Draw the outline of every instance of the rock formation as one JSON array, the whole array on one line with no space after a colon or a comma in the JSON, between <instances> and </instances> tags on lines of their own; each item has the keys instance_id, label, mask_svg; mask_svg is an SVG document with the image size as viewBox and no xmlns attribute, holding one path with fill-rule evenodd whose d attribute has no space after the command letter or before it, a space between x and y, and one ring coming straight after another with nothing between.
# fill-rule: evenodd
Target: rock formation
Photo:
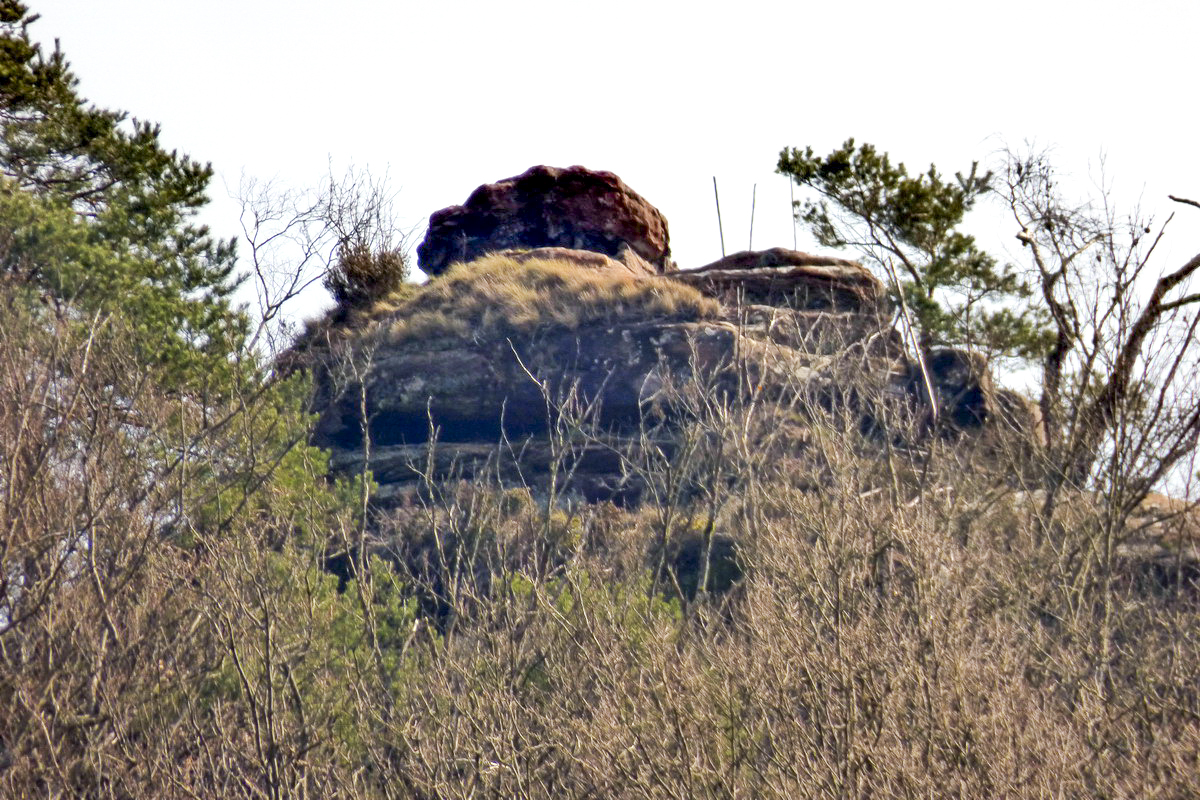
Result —
<instances>
[{"instance_id":1,"label":"rock formation","mask_svg":"<svg viewBox=\"0 0 1200 800\"><path fill-rule=\"evenodd\" d=\"M742 251L697 269L677 272L673 278L731 302L778 305L800 310L849 311L862 314L885 312L887 305L886 292L881 282L860 264L842 259L818 256L782 248L774 248L764 251Z\"/></svg>"},{"instance_id":2,"label":"rock formation","mask_svg":"<svg viewBox=\"0 0 1200 800\"><path fill-rule=\"evenodd\" d=\"M554 247L598 252L624 263L633 271L650 274L672 271L668 227L664 216L613 173L589 170L577 165L566 169L536 165L521 175L478 187L463 205L442 209L431 216L428 234L418 248L418 267L431 276L442 274L452 263L471 261L491 251Z\"/></svg>"},{"instance_id":3,"label":"rock formation","mask_svg":"<svg viewBox=\"0 0 1200 800\"><path fill-rule=\"evenodd\" d=\"M744 336L736 324L723 320L680 322L651 320L639 323L589 326L572 332L550 331L522 341L465 342L439 350L410 346L383 349L373 359L366 388L370 403L371 464L383 499L419 479L415 468L425 468L431 429L436 429L435 474L471 479L497 454L502 435L521 449L523 474L535 485L545 474L552 451L545 435L550 422L544 390L555 401L575 392L584 404L597 404L591 420L607 433L605 441L580 446L574 486L586 497L599 500L629 491L613 448L639 434L638 425L664 386L703 377L712 391L735 392L741 374L756 384L817 389L826 363L820 358ZM357 469L362 465L363 443L357 384L329 404L318 425L318 442L332 448L334 469ZM745 372L730 369L735 351L744 359Z\"/></svg>"},{"instance_id":4,"label":"rock formation","mask_svg":"<svg viewBox=\"0 0 1200 800\"><path fill-rule=\"evenodd\" d=\"M535 260L551 260L568 263L587 271L636 278L652 274L648 269L634 261L620 261L598 252L560 247L540 247L526 250L522 249L500 250L498 254L510 257L519 264Z\"/></svg>"},{"instance_id":5,"label":"rock formation","mask_svg":"<svg viewBox=\"0 0 1200 800\"><path fill-rule=\"evenodd\" d=\"M812 488L823 486L818 447L811 450L813 417L831 411L909 460L920 459L935 437L952 440L968 469L1003 467L993 477L1037 487L1045 444L1039 407L1017 392L997 387L984 356L956 348L935 348L916 362L902 345L884 285L858 263L782 249L738 253L698 269L676 271L670 259L663 216L611 174L537 167L521 176L478 188L466 204L435 213L419 255L431 282L317 324L298 343L288 363L312 366L317 385L315 443L330 448L332 471L353 475L368 466L378 486L371 500L380 509L408 505L422 492L464 481L496 481L540 499L552 480L571 497L638 505L650 489L637 464L674 455L691 410L680 397L724 400L739 396L773 404L771 461L813 471ZM1115 554L1130 579L1163 586L1200 581L1195 515L1165 500L1140 507L1132 522L1137 535L1121 543ZM735 579L737 543L714 531L713 550ZM1014 515L1042 501L1022 490L1011 494ZM1098 498L1076 491L1063 502L1087 505ZM673 558L682 565L689 557L682 543Z\"/></svg>"},{"instance_id":6,"label":"rock formation","mask_svg":"<svg viewBox=\"0 0 1200 800\"><path fill-rule=\"evenodd\" d=\"M664 388L702 380L707 392L751 392L790 403L858 403L848 385L868 372L884 392L915 409L927 400L923 374L904 355L883 284L858 263L782 249L738 253L696 270L676 271L670 261L666 223L661 213L610 173L536 167L517 177L479 187L464 204L435 213L420 251L420 265L433 279L404 304L379 306L374 316L344 332L344 349L330 347L319 377L317 442L332 449L335 470L360 470L365 455L364 428L370 437L369 461L385 502L402 494L430 469L433 477L473 477L483 468L496 469L499 441L527 484L537 484L552 459L546 428L554 423L553 400L571 396L588 409L608 439L579 445L571 487L589 499L635 495L616 455L651 415L672 415L657 399ZM928 367L943 418L958 430L978 428L997 418L998 401L985 360L950 349L933 352ZM455 320L455 292L440 287L470 283L479 274L470 302L477 317ZM520 325L500 317L523 313L524 297L554 311L544 322ZM420 337L393 333L426 317ZM337 358L361 360L352 370L330 366ZM612 304L606 314L594 314L597 301Z\"/></svg>"},{"instance_id":7,"label":"rock formation","mask_svg":"<svg viewBox=\"0 0 1200 800\"><path fill-rule=\"evenodd\" d=\"M981 427L997 415L996 393L986 358L982 354L954 348L935 348L927 355L926 364L931 382L935 390L940 413L944 414L952 424L960 428Z\"/></svg>"}]
</instances>

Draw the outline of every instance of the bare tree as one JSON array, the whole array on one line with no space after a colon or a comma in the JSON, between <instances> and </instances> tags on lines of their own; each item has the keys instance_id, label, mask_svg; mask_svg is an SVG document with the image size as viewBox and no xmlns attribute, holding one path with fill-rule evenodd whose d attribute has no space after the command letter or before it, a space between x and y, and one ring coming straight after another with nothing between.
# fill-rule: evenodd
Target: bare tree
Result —
<instances>
[{"instance_id":1,"label":"bare tree","mask_svg":"<svg viewBox=\"0 0 1200 800\"><path fill-rule=\"evenodd\" d=\"M399 285L407 277L405 234L396 224L392 205L395 193L389 188L387 177L352 169L339 179L331 172L320 188L292 189L244 177L236 194L241 206L240 220L256 300L255 327L250 338L250 350L261 349L270 357L279 353L293 341L297 331L292 302L312 287L323 282L340 302L380 294Z\"/></svg>"},{"instance_id":2,"label":"bare tree","mask_svg":"<svg viewBox=\"0 0 1200 800\"><path fill-rule=\"evenodd\" d=\"M1104 194L1097 203L1069 203L1062 195L1053 165L1045 153L1009 153L1000 191L1019 230L1017 238L1028 253L1035 284L1051 321L1052 339L1042 359L1041 407L1043 432L1051 450L1052 485L1086 485L1099 461L1116 456L1115 440L1136 415L1140 441L1119 443L1138 465L1130 464L1145 491L1162 481L1195 445L1200 423L1185 380L1198 362L1194 339L1200 294L1188 292L1190 280L1200 267L1200 253L1169 272L1156 270L1154 259L1171 218L1158 225L1135 214L1122 217Z\"/></svg>"}]
</instances>

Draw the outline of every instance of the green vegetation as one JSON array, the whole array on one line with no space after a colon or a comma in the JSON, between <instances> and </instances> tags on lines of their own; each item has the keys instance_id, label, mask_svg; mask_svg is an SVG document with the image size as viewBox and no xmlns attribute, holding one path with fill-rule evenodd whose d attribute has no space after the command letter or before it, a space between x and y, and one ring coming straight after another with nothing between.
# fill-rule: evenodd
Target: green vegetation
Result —
<instances>
[{"instance_id":1,"label":"green vegetation","mask_svg":"<svg viewBox=\"0 0 1200 800\"><path fill-rule=\"evenodd\" d=\"M854 247L868 262L878 265L895 295L896 281L924 346L963 345L993 353L1036 356L1045 349L1044 319L1019 302L1032 291L1011 268L1003 267L960 228L968 211L993 187L992 173L980 173L977 165L947 181L932 165L926 173L910 175L904 164L893 165L887 154L852 139L822 159L811 148L782 150L776 170L815 192L818 198L797 201L796 217L809 226L820 244L831 247Z\"/></svg>"},{"instance_id":2,"label":"green vegetation","mask_svg":"<svg viewBox=\"0 0 1200 800\"><path fill-rule=\"evenodd\" d=\"M348 732L345 673L387 639L385 621L404 616L407 599L386 593L388 569L380 567L342 592L324 566L330 551L347 551L361 530L358 482L331 483L326 454L308 447L310 387L301 376L277 381L247 347L248 319L230 306L235 249L190 222L204 200L211 169L160 147L157 128L85 103L61 53L46 55L28 37L32 17L20 2L0 3L0 474L0 794L5 796L146 797L178 793L182 784L211 797L230 785L206 765L203 741L223 741L223 758L273 771L287 754L320 752L332 763L349 763L321 743ZM327 738L295 737L280 722L299 715ZM380 622L371 643L346 621L366 614ZM309 700L303 709L288 705L299 691Z\"/></svg>"},{"instance_id":3,"label":"green vegetation","mask_svg":"<svg viewBox=\"0 0 1200 800\"><path fill-rule=\"evenodd\" d=\"M1200 428L1195 372L1198 295L1186 291L1200 255L1154 281L1149 295L1132 290L1149 267L1144 228L1066 213L1043 162L1027 158L1000 179L909 177L871 149L847 147L825 160L792 150L780 166L827 198L803 212L829 244L863 243L882 261L895 258L926 342L983 343L1041 359L1044 446L997 436L940 438L848 349L839 362L843 405L808 393L791 405L705 383L705 371L656 387L656 401L678 418L648 415L602 453L644 490L641 504L578 503L567 482L584 446L612 442L577 396L546 393L550 487L488 477L520 473L521 444L506 440L472 481L425 478L414 496L383 511L369 472L334 480L328 454L309 445L311 380L261 362L248 316L229 307L234 251L191 224L210 172L158 145L157 130L82 102L61 54L42 56L28 37L25 6L0 0L0 748L0 797L82 798L869 797L1187 797L1200 795L1200 569L1189 551L1200 534L1193 508L1181 499L1159 520L1139 511L1154 485L1193 453ZM716 302L671 281L611 276L562 262L483 258L419 287L398 284L403 258L344 239L328 285L341 303L323 329L405 344L533 334L594 324L716 317ZM1003 192L1031 257L1031 284L1023 289L956 228L987 185ZM1046 317L1010 318L974 307L1027 291Z\"/></svg>"},{"instance_id":4,"label":"green vegetation","mask_svg":"<svg viewBox=\"0 0 1200 800\"><path fill-rule=\"evenodd\" d=\"M36 19L21 2L4 0L0 5L0 172L4 178L0 193L6 206L4 241L10 248L6 271L60 303L69 302L86 313L106 313L117 307L138 307L141 311L131 331L144 359L158 358L192 380L219 366L240 335L240 321L228 313L234 265L234 243L214 241L206 228L191 224L192 215L205 203L211 168L161 146L156 125L130 121L124 113L91 107L76 91L77 82L61 52L46 53L29 38L28 25ZM48 252L55 242L70 251Z\"/></svg>"}]
</instances>

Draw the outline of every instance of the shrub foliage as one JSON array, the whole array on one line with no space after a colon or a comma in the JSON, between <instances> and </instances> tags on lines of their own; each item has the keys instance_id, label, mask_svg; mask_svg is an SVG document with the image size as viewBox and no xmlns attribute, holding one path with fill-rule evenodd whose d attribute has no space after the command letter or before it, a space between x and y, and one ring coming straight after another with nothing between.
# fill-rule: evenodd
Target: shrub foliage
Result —
<instances>
[{"instance_id":1,"label":"shrub foliage","mask_svg":"<svg viewBox=\"0 0 1200 800\"><path fill-rule=\"evenodd\" d=\"M1150 335L1194 298L1169 299L1191 272L1176 271L1131 330L1116 329L1118 387L1100 395L1103 439L1072 482L1063 477L1082 445L1065 453L1002 436L930 438L880 380L848 368L844 391L876 416L822 402L775 403L713 391L701 377L658 393L678 421L670 430L656 420L611 455L646 488L642 505L582 504L561 486L428 480L407 504L380 511L369 474L332 481L326 454L309 446L308 381L262 368L245 338L249 325L228 307L225 254L185 221L206 171L157 151L152 130L119 131L120 115L84 108L59 56L43 60L26 36L24 5L0 1L9 71L1 91L7 174L0 195L0 797L158 798L751 797L1184 797L1200 795L1200 652L1194 518L1186 504L1152 525L1160 551L1147 556L1146 528L1132 516L1160 459L1195 441L1195 403L1167 391L1190 362ZM522 334L543 327L715 315L716 305L685 286L592 274L557 263L484 259L416 289L382 295L396 274L384 258L346 251L340 288L351 320L394 340ZM547 391L557 475L568 475L577 444L606 441L578 406ZM1097 329L1062 318L1063 361L1103 372L1106 353L1081 349ZM153 156L110 185L100 155L131 150ZM1147 337L1169 356L1165 372L1134 372ZM186 179L175 202L152 204L167 164ZM57 177L80 183L82 194L56 198ZM509 441L495 459L520 457Z\"/></svg>"}]
</instances>

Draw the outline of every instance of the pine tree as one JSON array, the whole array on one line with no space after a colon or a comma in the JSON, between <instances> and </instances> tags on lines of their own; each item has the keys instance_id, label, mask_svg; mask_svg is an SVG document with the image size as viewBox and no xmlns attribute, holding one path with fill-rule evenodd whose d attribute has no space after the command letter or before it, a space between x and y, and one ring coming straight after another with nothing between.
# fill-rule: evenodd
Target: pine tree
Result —
<instances>
[{"instance_id":1,"label":"pine tree","mask_svg":"<svg viewBox=\"0 0 1200 800\"><path fill-rule=\"evenodd\" d=\"M212 168L161 146L159 127L88 103L77 91L78 82L58 46L48 55L29 36L29 26L38 18L19 0L0 0L0 190L9 198L4 233L16 242L34 242L38 220L53 219L63 226L66 211L74 215L80 228L70 236L109 253L108 272L70 269L81 264L58 261L59 270L26 272L22 277L51 299L91 311L121 307L136 308L139 343L160 360L177 359L183 373L213 366L228 350L245 325L230 309L235 261L234 243L214 239L207 227L194 224L194 215L205 202ZM9 273L16 269L11 260L0 267ZM27 199L10 200L17 192Z\"/></svg>"},{"instance_id":2,"label":"pine tree","mask_svg":"<svg viewBox=\"0 0 1200 800\"><path fill-rule=\"evenodd\" d=\"M887 155L866 144L856 147L853 138L822 159L811 149L785 148L780 154L776 171L815 192L818 198L797 201L795 212L825 247L858 247L866 260L880 267L888 284L898 283L924 347L936 345L965 345L1003 354L1033 356L1044 348L1043 320L1032 312L1020 308L1017 302L1029 295L1029 289L1010 268L1001 265L960 228L966 215L990 187L992 174L979 172L978 164L946 181L932 165L924 174L910 175L904 164L893 165Z\"/></svg>"}]
</instances>

